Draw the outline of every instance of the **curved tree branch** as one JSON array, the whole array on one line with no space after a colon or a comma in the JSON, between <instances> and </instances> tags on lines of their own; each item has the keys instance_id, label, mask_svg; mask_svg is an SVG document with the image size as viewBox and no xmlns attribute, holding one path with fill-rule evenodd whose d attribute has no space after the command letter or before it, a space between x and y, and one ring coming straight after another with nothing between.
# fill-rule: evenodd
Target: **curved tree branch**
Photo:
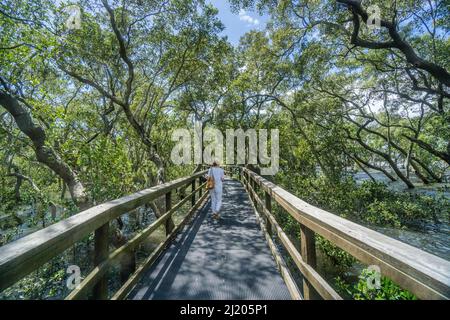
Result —
<instances>
[{"instance_id":1,"label":"curved tree branch","mask_svg":"<svg viewBox=\"0 0 450 320\"><path fill-rule=\"evenodd\" d=\"M401 37L397 29L397 24L383 19L380 20L380 26L386 28L392 41L384 42L377 42L364 40L359 37L360 19L366 24L369 17L368 14L362 6L360 0L335 0L339 3L346 5L351 10L353 17L353 24L354 26L351 38L351 43L358 46L371 49L380 49L395 48L401 51L404 55L407 61L419 69L425 70L426 71L444 85L450 88L450 73L442 67L430 61L424 59L418 55L410 44Z\"/></svg>"}]
</instances>

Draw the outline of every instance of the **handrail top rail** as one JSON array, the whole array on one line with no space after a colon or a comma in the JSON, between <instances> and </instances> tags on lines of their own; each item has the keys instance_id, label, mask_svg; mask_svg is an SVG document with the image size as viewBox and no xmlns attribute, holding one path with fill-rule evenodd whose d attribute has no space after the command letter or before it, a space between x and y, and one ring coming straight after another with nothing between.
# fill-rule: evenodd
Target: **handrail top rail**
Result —
<instances>
[{"instance_id":1,"label":"handrail top rail","mask_svg":"<svg viewBox=\"0 0 450 320\"><path fill-rule=\"evenodd\" d=\"M450 262L442 258L363 226L314 206L302 200L286 190L262 177L244 166L243 171L252 176L254 180L294 217L298 222L303 223L307 220L313 222L310 226L313 231L321 235L321 228L329 230L352 243L353 245L369 251L375 257L397 267L402 271L414 276L419 276L422 280L425 278L429 281L433 289L437 290L442 294L449 298L450 294Z\"/></svg>"},{"instance_id":2,"label":"handrail top rail","mask_svg":"<svg viewBox=\"0 0 450 320\"><path fill-rule=\"evenodd\" d=\"M159 185L113 200L103 203L80 212L70 217L0 247L0 291L8 287L5 283L9 284L14 283L10 278L14 273L14 280L18 280L44 263L62 252L78 241L82 239L106 223L144 204L152 201L177 188L187 184L193 180L205 174L207 170L203 170L186 177L181 178Z\"/></svg>"}]
</instances>

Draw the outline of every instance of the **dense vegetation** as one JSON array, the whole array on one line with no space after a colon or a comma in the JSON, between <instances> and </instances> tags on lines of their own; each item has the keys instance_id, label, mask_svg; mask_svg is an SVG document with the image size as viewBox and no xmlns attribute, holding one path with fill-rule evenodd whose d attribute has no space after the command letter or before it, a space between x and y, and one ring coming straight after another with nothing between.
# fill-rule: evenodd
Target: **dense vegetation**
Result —
<instances>
[{"instance_id":1,"label":"dense vegetation","mask_svg":"<svg viewBox=\"0 0 450 320\"><path fill-rule=\"evenodd\" d=\"M36 229L69 216L84 208L191 173L196 166L176 166L171 163L171 131L176 128L192 128L197 120L205 128L276 128L280 130L280 171L274 180L308 202L363 224L401 228L420 228L429 221L449 223L450 203L444 193L450 159L450 74L449 3L442 0L357 1L353 0L230 0L233 10L257 10L271 17L265 30L246 33L235 48L220 34L224 27L214 6L203 0L94 1L0 0L0 210L1 244L20 236L20 225L26 224ZM363 281L355 286L338 277L337 285L355 299L399 299L412 297L386 279L378 292L368 292ZM43 288L63 279L56 262L41 273L44 284L30 281L16 297L48 297ZM320 238L317 244L334 265L349 267L354 259ZM80 29L67 26L69 3L82 8ZM380 28L369 29L367 7L378 4L381 14ZM278 218L290 235L298 237L298 224L280 212ZM423 185L437 185L435 196L423 195L408 191ZM375 178L376 173L402 186L396 192ZM352 175L357 171L365 172L369 180L358 184ZM158 202L151 207L158 214Z\"/></svg>"}]
</instances>

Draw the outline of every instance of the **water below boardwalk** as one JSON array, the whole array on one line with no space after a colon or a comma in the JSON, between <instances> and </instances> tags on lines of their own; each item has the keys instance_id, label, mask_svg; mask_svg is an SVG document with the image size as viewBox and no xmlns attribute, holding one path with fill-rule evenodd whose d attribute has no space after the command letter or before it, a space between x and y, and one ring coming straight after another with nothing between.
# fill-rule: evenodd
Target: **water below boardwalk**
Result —
<instances>
[{"instance_id":1,"label":"water below boardwalk","mask_svg":"<svg viewBox=\"0 0 450 320\"><path fill-rule=\"evenodd\" d=\"M439 217L439 221L430 221L416 230L406 229L399 229L388 227L366 226L372 229L391 237L419 248L423 250L441 257L450 261L450 229L449 212L443 217ZM450 183L436 183L425 185L419 181L416 177L411 176L412 180L416 187L413 189L407 189L401 181L392 182L385 177L382 173L376 172L370 172L373 177L378 181L384 182L390 190L401 192L406 192L430 196L431 197L443 197L450 201ZM358 184L366 180L371 180L365 172L359 172L353 175Z\"/></svg>"}]
</instances>

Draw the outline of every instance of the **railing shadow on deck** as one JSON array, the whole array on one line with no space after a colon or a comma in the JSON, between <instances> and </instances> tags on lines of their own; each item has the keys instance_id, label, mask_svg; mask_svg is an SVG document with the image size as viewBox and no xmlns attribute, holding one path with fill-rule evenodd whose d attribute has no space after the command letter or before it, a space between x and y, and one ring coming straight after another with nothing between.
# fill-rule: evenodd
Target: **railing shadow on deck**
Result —
<instances>
[{"instance_id":1,"label":"railing shadow on deck","mask_svg":"<svg viewBox=\"0 0 450 320\"><path fill-rule=\"evenodd\" d=\"M181 237L175 241L182 243L182 245L178 247L178 250L170 253L166 253L167 259L164 263L148 288L146 293L143 297L144 301L145 300L149 299L149 295L155 291L157 285L164 287L170 287L172 284L181 266L184 257L185 257L189 250L197 232L200 228L202 222L198 215L194 220L181 235Z\"/></svg>"}]
</instances>

